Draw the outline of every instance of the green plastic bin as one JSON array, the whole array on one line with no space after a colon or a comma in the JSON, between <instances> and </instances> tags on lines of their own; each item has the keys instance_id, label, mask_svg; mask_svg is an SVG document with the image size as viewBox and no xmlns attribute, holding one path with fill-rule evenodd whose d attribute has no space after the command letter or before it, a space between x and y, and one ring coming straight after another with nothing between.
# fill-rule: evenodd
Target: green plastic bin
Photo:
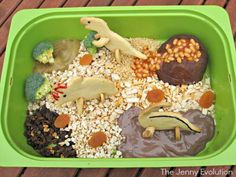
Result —
<instances>
[{"instance_id":1,"label":"green plastic bin","mask_svg":"<svg viewBox=\"0 0 236 177\"><path fill-rule=\"evenodd\" d=\"M216 6L146 6L144 7L107 7L85 8L44 9L34 10L24 10L17 13L13 18L9 35L0 87L0 118L1 122L0 129L0 166L24 166L47 167L157 167L180 166L232 165L236 165L236 115L235 111L236 97L235 69L236 63L234 43L228 16L224 9ZM87 32L80 23L80 17L85 16L93 16L102 18L107 21L111 29L126 37L145 37L154 38L160 40L165 40L172 35L182 33L189 33L198 36L206 47L209 53L209 58L208 71L211 78L212 86L216 94L216 134L214 138L201 153L192 157L158 158L134 158L112 159L92 159L70 158L46 158L39 155L28 145L24 136L24 123L26 116L27 103L24 97L24 82L28 75L32 74L33 61L31 55L32 48L39 42L45 40L54 40L68 38L83 39Z\"/></svg>"}]
</instances>

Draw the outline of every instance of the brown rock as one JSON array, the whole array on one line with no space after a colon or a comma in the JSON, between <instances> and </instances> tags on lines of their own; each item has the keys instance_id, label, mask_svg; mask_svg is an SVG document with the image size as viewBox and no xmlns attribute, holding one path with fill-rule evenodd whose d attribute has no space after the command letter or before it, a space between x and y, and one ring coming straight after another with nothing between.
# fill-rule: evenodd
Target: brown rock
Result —
<instances>
[{"instance_id":1,"label":"brown rock","mask_svg":"<svg viewBox=\"0 0 236 177\"><path fill-rule=\"evenodd\" d=\"M166 44L172 44L175 38L176 39L194 39L200 46L199 50L201 53L201 55L198 62L194 61L182 60L182 63L179 63L175 60L168 63L164 62L162 63L161 68L157 72L159 79L169 83L170 84L174 85L189 84L195 83L201 80L202 80L205 70L206 70L208 57L207 52L204 46L199 40L196 36L190 35L186 35L180 34L182 35L175 35L170 38L164 43L161 46L158 50L159 53L163 53L167 51L166 50L165 48Z\"/></svg>"}]
</instances>

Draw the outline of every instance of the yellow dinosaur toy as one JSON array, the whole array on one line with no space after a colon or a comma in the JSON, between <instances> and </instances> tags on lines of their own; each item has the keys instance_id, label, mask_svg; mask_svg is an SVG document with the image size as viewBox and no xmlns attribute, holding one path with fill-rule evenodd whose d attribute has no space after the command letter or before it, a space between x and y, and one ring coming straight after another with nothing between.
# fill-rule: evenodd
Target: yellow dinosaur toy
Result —
<instances>
[{"instance_id":1,"label":"yellow dinosaur toy","mask_svg":"<svg viewBox=\"0 0 236 177\"><path fill-rule=\"evenodd\" d=\"M159 108L162 107L168 107L172 105L169 103L158 103L152 105L145 109L141 112L138 118L140 125L146 130L142 133L144 138L149 138L153 136L156 129L157 130L170 130L175 129L175 132L176 140L180 140L180 128L187 131L196 132L201 132L200 128L190 122L179 113L171 112L158 112Z\"/></svg>"},{"instance_id":2,"label":"yellow dinosaur toy","mask_svg":"<svg viewBox=\"0 0 236 177\"><path fill-rule=\"evenodd\" d=\"M63 95L59 97L59 98L56 103L57 105L61 105L70 101L76 101L77 109L78 114L82 114L84 100L88 100L95 99L100 97L102 102L104 101L106 95L107 96L111 96L116 94L118 90L113 82L107 79L91 77L74 77L68 84L68 86L64 91Z\"/></svg>"},{"instance_id":3,"label":"yellow dinosaur toy","mask_svg":"<svg viewBox=\"0 0 236 177\"><path fill-rule=\"evenodd\" d=\"M85 24L85 28L91 30L96 31L97 33L95 36L96 39L99 39L92 42L93 44L94 45L98 47L102 47L104 46L110 50L110 51L115 52L115 57L118 62L122 62L120 60L120 52L124 53L125 54L137 57L143 59L147 59L147 56L137 50L131 46L131 44L125 39L116 33L110 30L106 22L103 20L99 18L89 17L84 17L80 19L80 21L84 26Z\"/></svg>"}]
</instances>

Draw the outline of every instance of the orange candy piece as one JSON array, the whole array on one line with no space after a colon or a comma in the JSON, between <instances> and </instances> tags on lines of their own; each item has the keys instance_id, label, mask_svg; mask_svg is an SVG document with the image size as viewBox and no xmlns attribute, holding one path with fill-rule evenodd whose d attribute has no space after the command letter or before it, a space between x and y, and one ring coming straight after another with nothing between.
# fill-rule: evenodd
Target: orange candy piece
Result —
<instances>
[{"instance_id":1,"label":"orange candy piece","mask_svg":"<svg viewBox=\"0 0 236 177\"><path fill-rule=\"evenodd\" d=\"M146 97L148 101L152 103L156 103L161 102L164 98L164 92L161 90L156 88L150 91L148 91L147 96L148 97Z\"/></svg>"},{"instance_id":2,"label":"orange candy piece","mask_svg":"<svg viewBox=\"0 0 236 177\"><path fill-rule=\"evenodd\" d=\"M203 93L199 100L199 105L203 108L208 108L213 104L215 97L214 93L211 91L205 91L207 92Z\"/></svg>"},{"instance_id":3,"label":"orange candy piece","mask_svg":"<svg viewBox=\"0 0 236 177\"><path fill-rule=\"evenodd\" d=\"M65 114L63 114L59 115L55 120L54 125L56 128L65 128L69 123L70 119L69 115Z\"/></svg>"},{"instance_id":4,"label":"orange candy piece","mask_svg":"<svg viewBox=\"0 0 236 177\"><path fill-rule=\"evenodd\" d=\"M106 134L104 132L100 131L99 132L93 133L91 138L89 139L88 144L90 146L93 148L96 148L103 145L103 143L105 143L107 139Z\"/></svg>"},{"instance_id":5,"label":"orange candy piece","mask_svg":"<svg viewBox=\"0 0 236 177\"><path fill-rule=\"evenodd\" d=\"M85 54L84 56L80 58L80 65L90 65L92 63L93 57L91 54Z\"/></svg>"}]
</instances>

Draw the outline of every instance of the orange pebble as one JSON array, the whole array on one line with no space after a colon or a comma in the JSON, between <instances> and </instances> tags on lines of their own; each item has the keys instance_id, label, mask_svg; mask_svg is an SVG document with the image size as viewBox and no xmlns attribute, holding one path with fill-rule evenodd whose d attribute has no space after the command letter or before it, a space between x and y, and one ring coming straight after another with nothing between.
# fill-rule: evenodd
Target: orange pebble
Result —
<instances>
[{"instance_id":1,"label":"orange pebble","mask_svg":"<svg viewBox=\"0 0 236 177\"><path fill-rule=\"evenodd\" d=\"M205 91L207 92L203 93L199 100L199 105L203 108L208 108L213 104L215 97L214 93L211 91Z\"/></svg>"},{"instance_id":2,"label":"orange pebble","mask_svg":"<svg viewBox=\"0 0 236 177\"><path fill-rule=\"evenodd\" d=\"M80 58L80 65L90 65L92 63L93 57L91 54L85 54L84 56Z\"/></svg>"},{"instance_id":3,"label":"orange pebble","mask_svg":"<svg viewBox=\"0 0 236 177\"><path fill-rule=\"evenodd\" d=\"M69 115L65 114L63 114L59 115L55 120L54 125L56 128L65 128L69 123L70 119Z\"/></svg>"},{"instance_id":4,"label":"orange pebble","mask_svg":"<svg viewBox=\"0 0 236 177\"><path fill-rule=\"evenodd\" d=\"M107 138L105 133L101 131L95 133L94 132L88 142L88 145L92 147L92 148L96 148L103 145L103 143L105 143Z\"/></svg>"},{"instance_id":5,"label":"orange pebble","mask_svg":"<svg viewBox=\"0 0 236 177\"><path fill-rule=\"evenodd\" d=\"M164 98L164 92L162 90L154 88L153 90L149 91L148 90L147 96L148 97L146 97L148 101L152 103L156 103L161 102Z\"/></svg>"}]
</instances>

